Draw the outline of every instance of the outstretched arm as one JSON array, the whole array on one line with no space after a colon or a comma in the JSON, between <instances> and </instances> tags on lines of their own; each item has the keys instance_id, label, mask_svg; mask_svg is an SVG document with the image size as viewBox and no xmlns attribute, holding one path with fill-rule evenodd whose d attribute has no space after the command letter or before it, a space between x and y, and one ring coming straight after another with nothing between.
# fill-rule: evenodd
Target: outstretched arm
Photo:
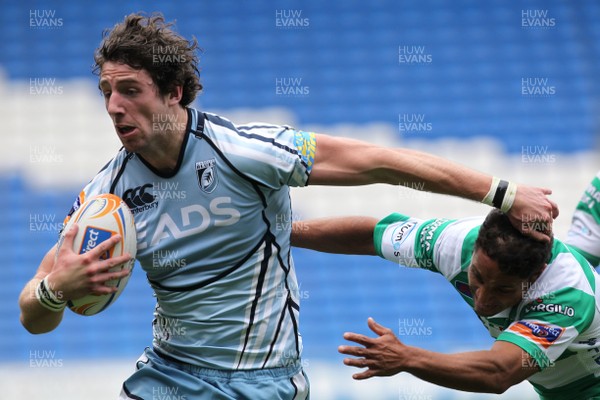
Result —
<instances>
[{"instance_id":1,"label":"outstretched arm","mask_svg":"<svg viewBox=\"0 0 600 400\"><path fill-rule=\"evenodd\" d=\"M496 341L490 350L449 354L436 353L419 348L408 346L399 341L392 331L376 323L373 319L369 318L368 325L379 337L373 338L354 333L345 333L344 338L357 343L365 347L339 346L339 353L360 357L343 359L345 364L359 368L368 368L367 370L353 375L354 379L360 380L376 376L390 376L402 372L407 372L431 383L455 389L474 392L502 393L512 386L528 378L539 370L531 356L519 347L509 342Z\"/></svg>"},{"instance_id":2,"label":"outstretched arm","mask_svg":"<svg viewBox=\"0 0 600 400\"><path fill-rule=\"evenodd\" d=\"M345 254L376 255L373 240L373 233L378 220L370 217L342 217L338 218L327 218L293 222L291 237L291 243L293 246L305 248L328 253Z\"/></svg>"},{"instance_id":3,"label":"outstretched arm","mask_svg":"<svg viewBox=\"0 0 600 400\"><path fill-rule=\"evenodd\" d=\"M487 198L486 203L490 205L496 190L493 184L493 177L431 154L407 149L392 149L380 147L361 141L324 135L316 135L317 143L314 164L310 179L310 184L321 185L363 185L377 183L383 183L421 188L426 191L457 196L480 202ZM558 206L546 196L552 193L549 189L519 185L514 196L514 201L508 212L510 219L514 226L524 233L541 240L550 240L552 219L558 217Z\"/></svg>"}]
</instances>

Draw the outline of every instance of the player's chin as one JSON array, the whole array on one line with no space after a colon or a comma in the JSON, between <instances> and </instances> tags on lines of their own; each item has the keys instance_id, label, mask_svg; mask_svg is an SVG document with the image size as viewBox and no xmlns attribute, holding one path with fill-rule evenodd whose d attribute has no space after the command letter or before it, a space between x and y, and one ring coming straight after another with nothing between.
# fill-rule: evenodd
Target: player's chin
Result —
<instances>
[{"instance_id":1,"label":"player's chin","mask_svg":"<svg viewBox=\"0 0 600 400\"><path fill-rule=\"evenodd\" d=\"M477 307L477 306L474 308L476 313L480 316L485 317L489 317L497 314L501 311L494 307Z\"/></svg>"},{"instance_id":2,"label":"player's chin","mask_svg":"<svg viewBox=\"0 0 600 400\"><path fill-rule=\"evenodd\" d=\"M123 146L128 152L133 153L139 153L143 148L143 144L139 139L133 138L124 138L120 137L120 140Z\"/></svg>"}]
</instances>

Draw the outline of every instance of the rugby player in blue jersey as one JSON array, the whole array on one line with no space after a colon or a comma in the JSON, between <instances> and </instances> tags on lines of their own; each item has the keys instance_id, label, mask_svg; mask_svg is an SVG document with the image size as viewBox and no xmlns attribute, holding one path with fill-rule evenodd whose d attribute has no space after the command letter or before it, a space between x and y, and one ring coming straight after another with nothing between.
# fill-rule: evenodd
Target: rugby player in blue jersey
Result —
<instances>
[{"instance_id":1,"label":"rugby player in blue jersey","mask_svg":"<svg viewBox=\"0 0 600 400\"><path fill-rule=\"evenodd\" d=\"M196 41L182 38L159 16L130 15L106 34L94 57L105 106L124 148L86 185L75 202L69 216L89 197L101 193L115 193L128 204L135 216L138 245L137 257L158 299L153 324L153 342L136 363L136 372L122 384L121 399L149 399L153 393L175 393L189 399L307 399L310 387L301 366L302 343L298 324L299 302L295 272L290 250L290 227L278 230L275 220L291 220L289 186L324 185L362 185L374 183L425 182L429 191L460 196L506 209L516 225L521 226L522 216L537 215L548 227L559 211L547 196L551 190L515 185L421 152L382 148L360 141L311 133L266 123L236 125L222 117L189 107L200 90ZM20 297L21 321L32 334L53 331L62 321L64 302L89 294L106 294L115 290L105 282L124 276L107 270L127 260L125 256L102 261L98 257L118 240L116 236L84 255L75 255L71 247L76 230L66 232L64 244L57 253L55 246L44 257L33 279L25 287ZM42 286L51 293L61 294L51 299L29 296ZM548 233L525 228L532 235L548 239Z\"/></svg>"}]
</instances>

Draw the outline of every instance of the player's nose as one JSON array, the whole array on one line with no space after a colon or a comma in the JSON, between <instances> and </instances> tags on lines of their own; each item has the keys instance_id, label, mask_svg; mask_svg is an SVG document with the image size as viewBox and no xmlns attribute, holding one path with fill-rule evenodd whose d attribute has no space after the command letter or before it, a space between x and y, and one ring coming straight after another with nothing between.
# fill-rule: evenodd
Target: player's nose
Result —
<instances>
[{"instance_id":1,"label":"player's nose","mask_svg":"<svg viewBox=\"0 0 600 400\"><path fill-rule=\"evenodd\" d=\"M108 112L110 116L112 116L125 113L124 112L123 101L122 95L121 97L118 93L115 92L110 95L106 102L107 113Z\"/></svg>"}]
</instances>

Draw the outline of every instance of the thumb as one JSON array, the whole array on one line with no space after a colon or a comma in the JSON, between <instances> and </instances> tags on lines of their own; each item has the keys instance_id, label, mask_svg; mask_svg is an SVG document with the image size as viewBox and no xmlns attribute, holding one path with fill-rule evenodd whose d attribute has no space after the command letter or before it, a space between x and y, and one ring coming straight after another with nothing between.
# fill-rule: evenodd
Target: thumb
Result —
<instances>
[{"instance_id":1,"label":"thumb","mask_svg":"<svg viewBox=\"0 0 600 400\"><path fill-rule=\"evenodd\" d=\"M65 234L62 240L62 244L60 244L60 247L59 252L63 252L67 251L72 250L75 237L76 237L78 230L78 226L77 224L73 224L73 225Z\"/></svg>"}]
</instances>

